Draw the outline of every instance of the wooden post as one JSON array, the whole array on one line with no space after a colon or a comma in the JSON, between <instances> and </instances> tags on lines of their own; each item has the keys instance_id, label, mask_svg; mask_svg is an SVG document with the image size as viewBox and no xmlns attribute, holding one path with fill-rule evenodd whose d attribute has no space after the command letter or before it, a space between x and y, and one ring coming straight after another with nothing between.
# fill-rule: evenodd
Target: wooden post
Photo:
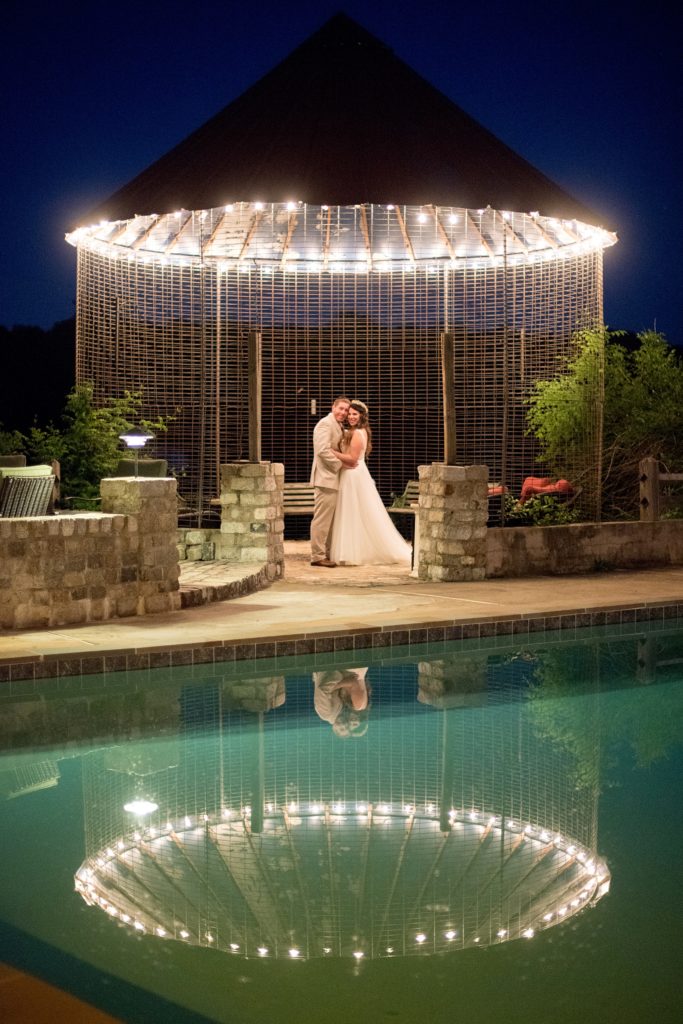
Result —
<instances>
[{"instance_id":1,"label":"wooden post","mask_svg":"<svg viewBox=\"0 0 683 1024\"><path fill-rule=\"evenodd\" d=\"M249 421L249 463L261 463L261 420L262 344L261 332L251 331L248 336L248 377Z\"/></svg>"},{"instance_id":2,"label":"wooden post","mask_svg":"<svg viewBox=\"0 0 683 1024\"><path fill-rule=\"evenodd\" d=\"M452 466L456 461L456 437L455 404L453 372L454 372L454 352L453 335L449 332L441 332L441 341L442 392L443 400L444 436L444 464Z\"/></svg>"},{"instance_id":3,"label":"wooden post","mask_svg":"<svg viewBox=\"0 0 683 1024\"><path fill-rule=\"evenodd\" d=\"M659 494L660 490L659 473L659 463L657 459L647 458L639 461L640 507L640 522L656 522L659 518Z\"/></svg>"}]
</instances>

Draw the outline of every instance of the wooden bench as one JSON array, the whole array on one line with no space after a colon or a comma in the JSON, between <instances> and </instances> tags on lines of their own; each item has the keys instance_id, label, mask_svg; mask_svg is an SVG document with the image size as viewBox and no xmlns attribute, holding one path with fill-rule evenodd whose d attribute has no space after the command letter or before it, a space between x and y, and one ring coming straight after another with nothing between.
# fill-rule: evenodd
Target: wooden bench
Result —
<instances>
[{"instance_id":1,"label":"wooden bench","mask_svg":"<svg viewBox=\"0 0 683 1024\"><path fill-rule=\"evenodd\" d=\"M402 495L395 499L394 503L388 507L387 511L392 513L415 515L417 506L419 499L419 480L409 480Z\"/></svg>"},{"instance_id":2,"label":"wooden bench","mask_svg":"<svg viewBox=\"0 0 683 1024\"><path fill-rule=\"evenodd\" d=\"M312 515L314 511L314 487L308 483L289 483L285 482L283 490L283 510L285 515Z\"/></svg>"}]
</instances>

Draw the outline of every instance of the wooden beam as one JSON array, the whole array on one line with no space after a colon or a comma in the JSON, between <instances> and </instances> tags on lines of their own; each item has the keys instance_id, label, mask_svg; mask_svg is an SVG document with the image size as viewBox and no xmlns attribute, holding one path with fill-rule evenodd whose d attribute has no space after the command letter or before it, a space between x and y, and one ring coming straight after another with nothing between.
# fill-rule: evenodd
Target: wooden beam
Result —
<instances>
[{"instance_id":1,"label":"wooden beam","mask_svg":"<svg viewBox=\"0 0 683 1024\"><path fill-rule=\"evenodd\" d=\"M252 238L263 216L263 211L256 211L253 216L251 223L243 241L241 250L237 259L238 264L242 262L245 257Z\"/></svg>"},{"instance_id":2,"label":"wooden beam","mask_svg":"<svg viewBox=\"0 0 683 1024\"><path fill-rule=\"evenodd\" d=\"M261 459L261 395L262 365L262 340L260 332L250 331L248 337L248 383L249 405L249 463L260 463Z\"/></svg>"},{"instance_id":3,"label":"wooden beam","mask_svg":"<svg viewBox=\"0 0 683 1024\"><path fill-rule=\"evenodd\" d=\"M467 222L470 224L474 231L479 236L480 243L489 256L493 256L494 252L474 220L469 210L466 211Z\"/></svg>"},{"instance_id":4,"label":"wooden beam","mask_svg":"<svg viewBox=\"0 0 683 1024\"><path fill-rule=\"evenodd\" d=\"M325 211L326 215L326 222L324 227L323 254L323 267L327 269L329 258L329 253L331 230L331 218L332 212L330 207Z\"/></svg>"},{"instance_id":5,"label":"wooden beam","mask_svg":"<svg viewBox=\"0 0 683 1024\"><path fill-rule=\"evenodd\" d=\"M365 242L367 257L367 265L369 270L372 269L372 254L369 230L367 218L367 212L364 206L360 206L360 214L361 226Z\"/></svg>"},{"instance_id":6,"label":"wooden beam","mask_svg":"<svg viewBox=\"0 0 683 1024\"><path fill-rule=\"evenodd\" d=\"M298 219L297 213L290 213L288 220L288 225L287 234L284 242L281 263L281 267L283 270L286 266L287 260L287 253Z\"/></svg>"},{"instance_id":7,"label":"wooden beam","mask_svg":"<svg viewBox=\"0 0 683 1024\"><path fill-rule=\"evenodd\" d=\"M219 231L222 227L227 217L227 213L225 211L218 220L205 245L205 252L207 254Z\"/></svg>"},{"instance_id":8,"label":"wooden beam","mask_svg":"<svg viewBox=\"0 0 683 1024\"><path fill-rule=\"evenodd\" d=\"M410 259L414 263L415 261L415 256L412 244L407 232L404 219L398 206L395 206L394 209L406 250Z\"/></svg>"},{"instance_id":9,"label":"wooden beam","mask_svg":"<svg viewBox=\"0 0 683 1024\"><path fill-rule=\"evenodd\" d=\"M517 247L521 248L524 254L528 254L528 247L525 241L512 227L500 211L493 211L502 221L505 232L511 236Z\"/></svg>"},{"instance_id":10,"label":"wooden beam","mask_svg":"<svg viewBox=\"0 0 683 1024\"><path fill-rule=\"evenodd\" d=\"M186 213L185 219L180 223L175 238L168 245L165 251L167 253L171 252L177 244L185 229L192 219L192 212L182 211L182 212Z\"/></svg>"},{"instance_id":11,"label":"wooden beam","mask_svg":"<svg viewBox=\"0 0 683 1024\"><path fill-rule=\"evenodd\" d=\"M453 335L449 332L442 332L441 337L441 359L444 431L444 465L455 465L456 459L456 438L455 399L453 373L454 369L454 346Z\"/></svg>"},{"instance_id":12,"label":"wooden beam","mask_svg":"<svg viewBox=\"0 0 683 1024\"><path fill-rule=\"evenodd\" d=\"M532 222L542 236L554 250L559 248L559 243L548 234L537 217L531 217Z\"/></svg>"},{"instance_id":13,"label":"wooden beam","mask_svg":"<svg viewBox=\"0 0 683 1024\"><path fill-rule=\"evenodd\" d=\"M432 214L440 237L446 247L450 257L454 261L457 259L450 239L440 220L436 208L431 205L427 207Z\"/></svg>"}]
</instances>

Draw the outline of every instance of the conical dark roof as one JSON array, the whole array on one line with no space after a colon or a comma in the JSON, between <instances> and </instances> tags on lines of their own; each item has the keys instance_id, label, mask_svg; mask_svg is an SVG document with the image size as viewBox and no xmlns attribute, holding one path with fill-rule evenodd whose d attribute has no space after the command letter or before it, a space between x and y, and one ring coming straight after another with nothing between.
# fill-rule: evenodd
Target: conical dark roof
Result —
<instances>
[{"instance_id":1,"label":"conical dark roof","mask_svg":"<svg viewBox=\"0 0 683 1024\"><path fill-rule=\"evenodd\" d=\"M128 219L137 214L166 213L178 209L209 209L235 201L300 201L311 204L347 205L365 203L428 204L519 211L539 210L542 215L575 219L595 224L599 218L499 140L403 62L388 47L345 15L339 13L242 95L135 178L89 215L90 221Z\"/></svg>"}]
</instances>

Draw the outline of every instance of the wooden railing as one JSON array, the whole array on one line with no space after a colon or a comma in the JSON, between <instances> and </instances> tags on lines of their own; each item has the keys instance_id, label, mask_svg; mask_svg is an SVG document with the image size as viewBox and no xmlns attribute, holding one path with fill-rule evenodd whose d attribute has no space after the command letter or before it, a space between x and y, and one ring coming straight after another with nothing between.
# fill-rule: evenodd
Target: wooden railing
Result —
<instances>
[{"instance_id":1,"label":"wooden railing","mask_svg":"<svg viewBox=\"0 0 683 1024\"><path fill-rule=\"evenodd\" d=\"M661 483L683 483L683 473L661 473L659 461L653 458L647 458L639 462L640 506L640 521L645 522L656 522L660 516L661 494Z\"/></svg>"}]
</instances>

